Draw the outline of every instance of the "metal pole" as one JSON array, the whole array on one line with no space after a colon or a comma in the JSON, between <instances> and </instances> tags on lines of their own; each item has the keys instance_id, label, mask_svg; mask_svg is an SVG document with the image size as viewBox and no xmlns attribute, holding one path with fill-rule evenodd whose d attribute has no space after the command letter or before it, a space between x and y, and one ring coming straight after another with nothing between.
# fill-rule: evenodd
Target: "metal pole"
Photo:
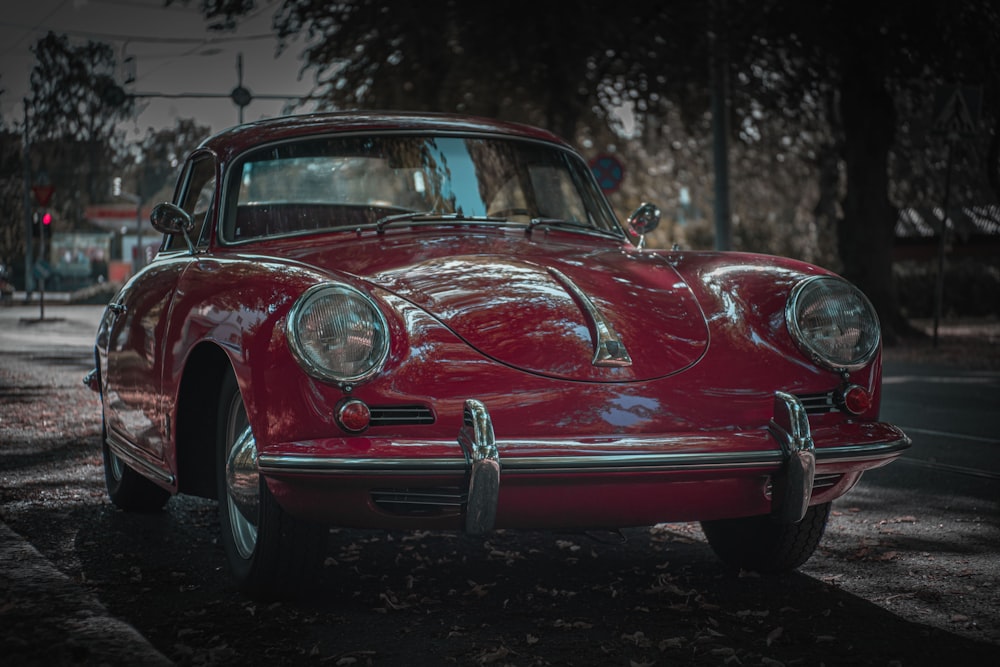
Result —
<instances>
[{"instance_id":1,"label":"metal pole","mask_svg":"<svg viewBox=\"0 0 1000 667\"><path fill-rule=\"evenodd\" d=\"M142 166L137 168L136 185L136 215L137 243L138 249L134 273L145 267L145 256L142 238L143 225L142 216L142 198L141 194L142 186Z\"/></svg>"},{"instance_id":2,"label":"metal pole","mask_svg":"<svg viewBox=\"0 0 1000 667\"><path fill-rule=\"evenodd\" d=\"M24 109L24 124L22 144L22 152L24 191L23 201L24 215L25 257L25 286L26 294L29 299L34 287L32 270L34 258L33 238L33 211L31 189L32 185L30 163L28 101L25 97L23 101Z\"/></svg>"},{"instance_id":3,"label":"metal pole","mask_svg":"<svg viewBox=\"0 0 1000 667\"><path fill-rule=\"evenodd\" d=\"M938 252L938 266L935 289L933 335L933 348L938 348L940 321L942 317L944 296L944 276L946 253L946 240L948 229L950 189L950 185L953 163L953 150L954 140L949 139L947 157L945 188L942 207L942 214Z\"/></svg>"}]
</instances>

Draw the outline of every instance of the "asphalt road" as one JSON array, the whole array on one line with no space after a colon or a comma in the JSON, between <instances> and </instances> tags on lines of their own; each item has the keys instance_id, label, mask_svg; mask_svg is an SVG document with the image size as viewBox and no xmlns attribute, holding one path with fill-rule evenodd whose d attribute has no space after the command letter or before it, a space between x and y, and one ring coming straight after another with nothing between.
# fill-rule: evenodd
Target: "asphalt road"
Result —
<instances>
[{"instance_id":1,"label":"asphalt road","mask_svg":"<svg viewBox=\"0 0 1000 667\"><path fill-rule=\"evenodd\" d=\"M817 554L802 570L907 618L1000 643L1000 434L1000 371L977 369L975 361L963 365L893 360L891 351L884 366L882 418L903 428L913 441L912 447L895 463L867 473L856 488L834 505L836 515Z\"/></svg>"},{"instance_id":2,"label":"asphalt road","mask_svg":"<svg viewBox=\"0 0 1000 667\"><path fill-rule=\"evenodd\" d=\"M960 475L949 479L962 480L971 477L1000 481L1000 372L992 371L962 370L940 365L891 362L885 366L883 382L885 397L882 410L882 417L903 427L915 443L906 457L911 465Z\"/></svg>"},{"instance_id":3,"label":"asphalt road","mask_svg":"<svg viewBox=\"0 0 1000 667\"><path fill-rule=\"evenodd\" d=\"M192 664L237 664L242 656L218 647L249 641L236 616L286 613L286 629L333 613L330 623L359 642L388 615L399 633L395 654L382 643L354 653L336 648L336 641L316 630L297 650L325 664L365 664L377 655L406 655L410 649L424 652L421 664L435 664L432 651L471 641L472 629L527 621L527 610L514 607L520 601L542 620L497 648L470 643L461 664L653 664L696 664L764 664L777 667L766 651L795 649L796 615L818 625L796 663L819 664L807 656L850 633L856 648L881 657L866 641L913 643L909 653L967 650L978 656L1000 652L1000 442L996 434L1000 404L1000 372L891 359L885 365L883 417L905 428L915 443L899 462L867 474L849 495L837 502L823 544L798 575L771 581L720 576L695 525L672 525L630 533L631 546L590 545L579 540L499 536L483 545L458 539L465 550L488 549L483 565L461 560L433 575L418 576L435 548L442 562L454 557L454 538L419 535L378 537L355 533L330 559L357 574L358 590L322 583L323 594L339 595L341 602L316 602L308 609L258 609L237 598L199 559L214 560L215 540L208 507L171 501L166 534L159 536L162 521L144 525L110 509L99 491L99 456L80 454L79 470L39 484L46 508L41 513L18 500L0 504L0 516L16 530L0 529L0 652L34 640L10 636L10 627L49 627L71 643L67 662L133 664L170 660ZM92 398L77 385L86 367L101 307L49 305L43 322L36 307L0 307L0 401L26 406L0 411L0 476L26 484L20 462L45 457L5 450L7 442L36 443L39 449L64 447L56 434L74 432L87 443L96 438ZM74 516L108 528L119 541L138 533L153 551L133 554L108 550L132 576L116 584L113 574L103 573L101 536L75 534ZM174 549L177 529L206 553L162 566L166 582L134 575L155 568L156 549ZM607 660L559 660L571 642L599 645ZM157 594L152 609L119 601L110 614L100 600L126 587L125 599ZM443 614L451 625L425 641L408 632ZM760 629L759 650L742 649L726 619L746 631ZM225 638L222 624L210 625L197 604L232 621L234 636ZM507 582L502 603L492 607L491 586L482 577ZM644 601L619 608L635 577ZM167 600L177 598L181 622L193 627L172 628ZM648 619L673 615L675 627L646 626ZM699 612L705 615L698 630L685 633L684 623ZM910 657L896 664L938 664ZM201 647L197 640L201 626L209 636ZM881 658L849 664L887 664ZM690 663L675 656L689 648ZM582 607L601 607L591 618ZM396 593L385 588L396 579ZM58 613L73 619L53 621Z\"/></svg>"}]
</instances>

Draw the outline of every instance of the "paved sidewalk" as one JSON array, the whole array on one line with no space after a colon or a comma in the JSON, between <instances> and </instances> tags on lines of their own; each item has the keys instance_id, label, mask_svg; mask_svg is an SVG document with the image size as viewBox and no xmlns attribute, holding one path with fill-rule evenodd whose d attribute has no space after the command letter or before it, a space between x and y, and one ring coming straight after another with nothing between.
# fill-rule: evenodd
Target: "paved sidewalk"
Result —
<instances>
[{"instance_id":1,"label":"paved sidewalk","mask_svg":"<svg viewBox=\"0 0 1000 667\"><path fill-rule=\"evenodd\" d=\"M173 665L130 625L113 617L87 589L58 570L30 544L0 520L0 662L11 667L67 665ZM63 304L47 304L44 321L38 321L38 304L0 307L0 352L23 353L86 351L92 344L103 306L70 306Z\"/></svg>"}]
</instances>

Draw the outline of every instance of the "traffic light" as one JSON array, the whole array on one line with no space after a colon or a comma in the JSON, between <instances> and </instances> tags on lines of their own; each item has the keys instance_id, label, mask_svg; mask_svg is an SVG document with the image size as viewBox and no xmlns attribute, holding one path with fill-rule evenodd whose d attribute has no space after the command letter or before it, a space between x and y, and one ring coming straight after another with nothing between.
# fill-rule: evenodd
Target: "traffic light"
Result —
<instances>
[{"instance_id":1,"label":"traffic light","mask_svg":"<svg viewBox=\"0 0 1000 667\"><path fill-rule=\"evenodd\" d=\"M44 241L51 239L51 235L53 227L53 216L48 210L42 210L40 213L36 214L33 229L34 235Z\"/></svg>"}]
</instances>

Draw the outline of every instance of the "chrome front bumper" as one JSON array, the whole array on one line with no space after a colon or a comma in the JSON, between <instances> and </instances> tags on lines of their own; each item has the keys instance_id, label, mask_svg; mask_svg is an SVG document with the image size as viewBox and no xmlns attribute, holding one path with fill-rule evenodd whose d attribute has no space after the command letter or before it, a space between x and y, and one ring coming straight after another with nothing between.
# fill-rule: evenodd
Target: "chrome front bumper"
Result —
<instances>
[{"instance_id":1,"label":"chrome front bumper","mask_svg":"<svg viewBox=\"0 0 1000 667\"><path fill-rule=\"evenodd\" d=\"M283 478L305 476L394 477L460 476L466 480L457 501L464 506L464 529L471 534L482 534L494 529L499 502L501 472L521 476L545 475L556 476L566 473L690 473L727 474L741 470L757 470L771 479L771 514L779 522L793 523L802 519L812 498L817 463L869 468L891 460L911 445L908 437L896 428L883 424L879 440L816 448L806 412L799 398L784 392L775 392L773 415L766 430L663 436L629 436L585 440L562 439L530 441L502 440L505 455L501 458L489 412L481 400L466 399L458 442L463 457L375 458L289 455L261 453L257 462L262 475ZM400 443L400 449L413 448L414 442Z\"/></svg>"}]
</instances>

